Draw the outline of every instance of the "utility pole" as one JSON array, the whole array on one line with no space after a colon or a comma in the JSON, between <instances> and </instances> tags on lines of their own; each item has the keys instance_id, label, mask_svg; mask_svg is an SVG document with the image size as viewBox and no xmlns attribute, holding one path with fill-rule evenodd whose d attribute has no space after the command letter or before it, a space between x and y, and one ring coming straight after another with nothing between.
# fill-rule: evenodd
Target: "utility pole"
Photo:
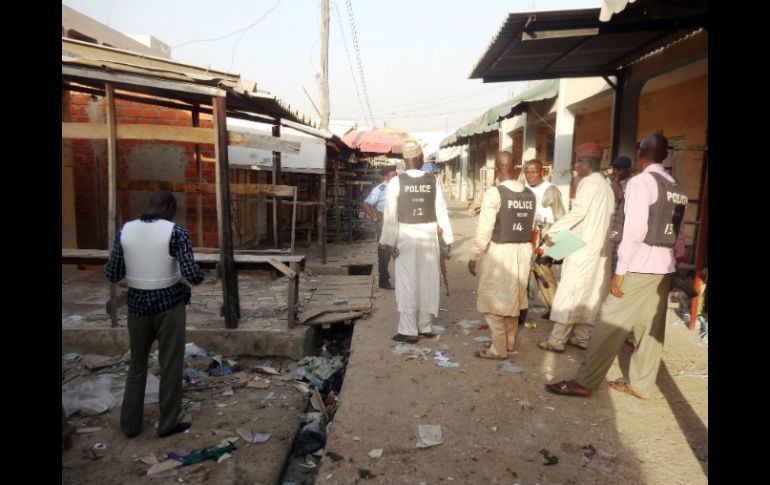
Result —
<instances>
[{"instance_id":1,"label":"utility pole","mask_svg":"<svg viewBox=\"0 0 770 485\"><path fill-rule=\"evenodd\" d=\"M328 54L329 32L329 0L321 0L321 37L320 41L321 45L320 52L321 58L320 69L321 69L319 82L320 86L321 102L321 108L320 112L321 118L321 129L328 130L329 126L329 98L328 75ZM321 175L319 191L318 232L318 240L321 263L326 265L326 198L327 184L326 167L328 167L328 156L324 157L324 170Z\"/></svg>"}]
</instances>

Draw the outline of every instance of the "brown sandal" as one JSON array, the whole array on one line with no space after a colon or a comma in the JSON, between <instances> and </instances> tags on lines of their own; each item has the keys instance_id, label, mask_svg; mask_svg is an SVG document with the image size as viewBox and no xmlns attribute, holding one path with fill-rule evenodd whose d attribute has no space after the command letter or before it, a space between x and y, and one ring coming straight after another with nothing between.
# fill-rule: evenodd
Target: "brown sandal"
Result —
<instances>
[{"instance_id":1,"label":"brown sandal","mask_svg":"<svg viewBox=\"0 0 770 485\"><path fill-rule=\"evenodd\" d=\"M591 389L585 388L573 381L563 381L556 383L545 385L545 389L549 392L554 394L567 396L588 397L591 393Z\"/></svg>"},{"instance_id":2,"label":"brown sandal","mask_svg":"<svg viewBox=\"0 0 770 485\"><path fill-rule=\"evenodd\" d=\"M614 381L608 383L611 388L615 390L629 394L637 398L644 400L645 398L639 394L635 391L629 386L624 382Z\"/></svg>"},{"instance_id":3,"label":"brown sandal","mask_svg":"<svg viewBox=\"0 0 770 485\"><path fill-rule=\"evenodd\" d=\"M501 357L495 356L486 351L474 351L473 356L479 358L493 360L506 360L508 356L504 357Z\"/></svg>"}]
</instances>

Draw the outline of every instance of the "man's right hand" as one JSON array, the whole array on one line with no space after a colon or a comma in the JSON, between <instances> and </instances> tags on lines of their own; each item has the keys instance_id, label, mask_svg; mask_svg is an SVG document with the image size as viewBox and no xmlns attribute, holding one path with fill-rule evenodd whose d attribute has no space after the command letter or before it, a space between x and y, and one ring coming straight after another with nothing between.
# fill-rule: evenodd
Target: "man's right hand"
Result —
<instances>
[{"instance_id":1,"label":"man's right hand","mask_svg":"<svg viewBox=\"0 0 770 485\"><path fill-rule=\"evenodd\" d=\"M398 257L399 256L399 252L397 246L393 245L394 246L387 246L387 247L390 251L392 256L394 259Z\"/></svg>"},{"instance_id":2,"label":"man's right hand","mask_svg":"<svg viewBox=\"0 0 770 485\"><path fill-rule=\"evenodd\" d=\"M476 276L476 265L477 261L473 260L469 260L468 265L469 272L474 276Z\"/></svg>"}]
</instances>

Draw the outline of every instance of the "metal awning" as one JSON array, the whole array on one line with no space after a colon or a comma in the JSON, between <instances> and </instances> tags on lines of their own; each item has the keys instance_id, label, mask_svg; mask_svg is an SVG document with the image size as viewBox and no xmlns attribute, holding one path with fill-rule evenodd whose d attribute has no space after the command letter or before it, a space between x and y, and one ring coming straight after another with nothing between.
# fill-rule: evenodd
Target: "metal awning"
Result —
<instances>
[{"instance_id":1,"label":"metal awning","mask_svg":"<svg viewBox=\"0 0 770 485\"><path fill-rule=\"evenodd\" d=\"M620 69L659 49L679 40L707 24L707 0L640 0L627 5L607 22L600 21L600 8L589 9L519 13L510 14L471 72L470 79L481 79L485 82L496 82L614 75Z\"/></svg>"},{"instance_id":2,"label":"metal awning","mask_svg":"<svg viewBox=\"0 0 770 485\"><path fill-rule=\"evenodd\" d=\"M225 97L229 116L249 119L250 116L265 117L264 121L277 120L287 120L317 129L318 124L286 103L267 92L257 89L256 83L240 79L239 75L222 72L113 48L62 38L62 80L75 82L102 90L105 81L111 81L116 88L151 96L155 96L193 105L212 105L211 96Z\"/></svg>"},{"instance_id":3,"label":"metal awning","mask_svg":"<svg viewBox=\"0 0 770 485\"><path fill-rule=\"evenodd\" d=\"M552 98L559 93L559 80L546 80L527 90L515 97L491 108L468 124L458 129L443 139L440 144L440 149L465 143L471 136L490 132L499 129L499 121L508 117L519 114L525 110L530 102Z\"/></svg>"}]
</instances>

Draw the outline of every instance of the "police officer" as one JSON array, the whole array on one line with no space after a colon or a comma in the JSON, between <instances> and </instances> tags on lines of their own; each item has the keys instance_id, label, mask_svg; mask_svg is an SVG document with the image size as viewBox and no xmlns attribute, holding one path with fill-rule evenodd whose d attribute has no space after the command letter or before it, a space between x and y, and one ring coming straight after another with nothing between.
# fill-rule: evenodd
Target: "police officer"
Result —
<instances>
[{"instance_id":1,"label":"police officer","mask_svg":"<svg viewBox=\"0 0 770 485\"><path fill-rule=\"evenodd\" d=\"M687 202L687 197L681 187L663 168L662 163L667 156L667 139L659 133L643 138L638 151L638 165L642 172L629 180L625 194L625 221L618 253L618 263L613 276L611 292L602 306L598 324L590 340L586 359L580 366L574 379L546 385L547 390L556 394L578 396L587 396L602 383L628 332L633 331L638 344L631 358L627 382L618 380L609 383L611 388L643 399L648 397L657 377L663 347L668 293L676 266L684 257L684 237L682 227L682 219Z\"/></svg>"},{"instance_id":2,"label":"police officer","mask_svg":"<svg viewBox=\"0 0 770 485\"><path fill-rule=\"evenodd\" d=\"M396 165L382 166L379 171L384 180L379 184L375 186L365 200L363 207L369 218L376 222L377 234L377 241L379 242L383 225L387 186L390 179L396 175ZM388 248L378 244L379 286L379 288L393 290L394 286L390 282L388 267L391 253Z\"/></svg>"}]
</instances>

